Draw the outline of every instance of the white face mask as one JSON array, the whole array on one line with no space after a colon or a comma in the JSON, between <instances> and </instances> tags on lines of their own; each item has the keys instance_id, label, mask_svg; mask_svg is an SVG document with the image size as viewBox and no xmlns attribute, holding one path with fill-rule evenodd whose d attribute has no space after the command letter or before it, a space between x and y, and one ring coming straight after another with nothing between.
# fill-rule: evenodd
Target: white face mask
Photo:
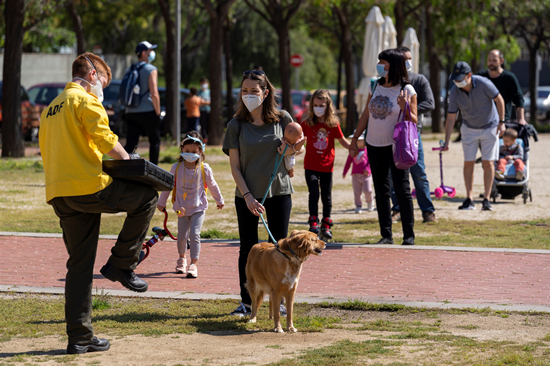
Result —
<instances>
[{"instance_id":1,"label":"white face mask","mask_svg":"<svg viewBox=\"0 0 550 366\"><path fill-rule=\"evenodd\" d=\"M207 90L208 88L208 84L204 83L206 84L202 84L201 86L203 90Z\"/></svg>"},{"instance_id":2,"label":"white face mask","mask_svg":"<svg viewBox=\"0 0 550 366\"><path fill-rule=\"evenodd\" d=\"M463 88L468 85L468 81L467 83L466 78L463 79L463 80L459 82L455 81L454 80L455 85L459 88Z\"/></svg>"},{"instance_id":3,"label":"white face mask","mask_svg":"<svg viewBox=\"0 0 550 366\"><path fill-rule=\"evenodd\" d=\"M242 95L242 98L243 102L249 111L250 112L251 112L260 106L263 102L261 95Z\"/></svg>"},{"instance_id":4,"label":"white face mask","mask_svg":"<svg viewBox=\"0 0 550 366\"><path fill-rule=\"evenodd\" d=\"M77 77L77 78L86 82L90 85L90 89L91 87L90 93L94 95L98 98L99 102L103 102L104 98L103 91L102 83L100 82L98 74L96 72L97 79L96 84L92 84L88 81L84 79Z\"/></svg>"},{"instance_id":5,"label":"white face mask","mask_svg":"<svg viewBox=\"0 0 550 366\"><path fill-rule=\"evenodd\" d=\"M186 152L179 154L184 158L182 159L186 160L186 161L191 163L197 161L200 157L200 155L199 154L191 153L184 153Z\"/></svg>"},{"instance_id":6,"label":"white face mask","mask_svg":"<svg viewBox=\"0 0 550 366\"><path fill-rule=\"evenodd\" d=\"M326 107L313 107L314 114L318 117L322 117L325 113L326 109Z\"/></svg>"},{"instance_id":7,"label":"white face mask","mask_svg":"<svg viewBox=\"0 0 550 366\"><path fill-rule=\"evenodd\" d=\"M411 60L407 60L405 61L406 69L408 72L412 71L412 64Z\"/></svg>"}]
</instances>

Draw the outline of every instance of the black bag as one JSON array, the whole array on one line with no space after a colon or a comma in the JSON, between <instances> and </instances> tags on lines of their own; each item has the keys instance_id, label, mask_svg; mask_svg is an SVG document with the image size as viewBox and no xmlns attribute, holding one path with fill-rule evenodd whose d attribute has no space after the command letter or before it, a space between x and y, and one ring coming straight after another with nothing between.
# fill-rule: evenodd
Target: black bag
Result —
<instances>
[{"instance_id":1,"label":"black bag","mask_svg":"<svg viewBox=\"0 0 550 366\"><path fill-rule=\"evenodd\" d=\"M133 183L149 186L158 191L171 191L174 186L174 175L171 173L144 159L132 159L130 160L107 160L103 161L103 171L112 177L124 181L129 181Z\"/></svg>"}]
</instances>

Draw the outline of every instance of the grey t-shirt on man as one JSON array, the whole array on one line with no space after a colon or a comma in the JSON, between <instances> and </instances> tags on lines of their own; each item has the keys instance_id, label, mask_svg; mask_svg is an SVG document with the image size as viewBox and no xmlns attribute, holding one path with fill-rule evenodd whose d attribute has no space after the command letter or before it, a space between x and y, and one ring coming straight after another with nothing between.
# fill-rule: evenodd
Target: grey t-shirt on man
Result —
<instances>
[{"instance_id":1,"label":"grey t-shirt on man","mask_svg":"<svg viewBox=\"0 0 550 366\"><path fill-rule=\"evenodd\" d=\"M277 149L281 144L281 139L284 135L284 130L287 124L292 122L292 118L288 112L284 111L278 123L271 123L257 126L249 122L239 121L234 117L228 124L223 144L223 150L227 155L229 149L239 149L241 172L252 196L257 199L263 198L275 166L276 159L279 155ZM285 164L281 163L266 198L279 195L288 195L294 192ZM236 186L235 195L242 198L240 190ZM239 123L241 126L239 134Z\"/></svg>"},{"instance_id":2,"label":"grey t-shirt on man","mask_svg":"<svg viewBox=\"0 0 550 366\"><path fill-rule=\"evenodd\" d=\"M140 70L139 82L140 88L140 93L141 97L139 106L135 107L126 107L126 113L138 113L154 111L154 108L149 88L149 77L152 71L157 70L156 67L148 63L142 61L139 65L144 64Z\"/></svg>"},{"instance_id":3,"label":"grey t-shirt on man","mask_svg":"<svg viewBox=\"0 0 550 366\"><path fill-rule=\"evenodd\" d=\"M451 89L449 95L449 100L448 113L457 113L460 108L462 114L463 122L467 127L474 129L486 129L497 126L499 121L499 116L495 104L494 99L499 95L499 91L489 79L476 75L472 75L472 90L468 93L454 85Z\"/></svg>"}]
</instances>

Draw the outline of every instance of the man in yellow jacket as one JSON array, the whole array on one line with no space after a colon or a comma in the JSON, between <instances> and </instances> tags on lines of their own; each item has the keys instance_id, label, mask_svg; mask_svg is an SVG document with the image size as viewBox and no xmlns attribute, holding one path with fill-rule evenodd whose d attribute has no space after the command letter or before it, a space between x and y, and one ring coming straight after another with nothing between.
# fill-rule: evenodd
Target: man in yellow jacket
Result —
<instances>
[{"instance_id":1,"label":"man in yellow jacket","mask_svg":"<svg viewBox=\"0 0 550 366\"><path fill-rule=\"evenodd\" d=\"M151 188L114 180L102 171L102 158L104 153L115 159L126 160L130 157L109 127L108 117L102 104L104 87L108 86L111 80L111 70L103 60L92 53L84 53L76 58L72 66L73 80L67 84L64 90L42 113L39 140L45 172L46 184L46 200L53 208L60 221L64 241L68 254L65 290L65 312L68 340L67 354L109 350L110 344L108 340L94 337L91 323L93 270L97 249L102 213L127 212L127 216L107 264L101 268L101 273L111 281L119 281L125 287L133 291L142 292L147 291L148 284L133 273L138 263L139 254L158 200L158 193Z\"/></svg>"}]
</instances>

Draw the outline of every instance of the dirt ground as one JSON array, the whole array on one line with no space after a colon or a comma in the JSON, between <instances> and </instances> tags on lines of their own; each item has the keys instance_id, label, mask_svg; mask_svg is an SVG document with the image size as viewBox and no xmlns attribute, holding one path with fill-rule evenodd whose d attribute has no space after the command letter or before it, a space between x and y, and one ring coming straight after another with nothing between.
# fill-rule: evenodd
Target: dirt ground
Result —
<instances>
[{"instance_id":1,"label":"dirt ground","mask_svg":"<svg viewBox=\"0 0 550 366\"><path fill-rule=\"evenodd\" d=\"M456 315L439 315L437 319L429 318L422 313L403 316L372 312L354 312L325 309L315 309L315 316L337 316L345 320L344 329L330 329L320 333L277 334L269 332L222 333L200 334L177 334L154 337L130 336L118 338L110 337L112 348L107 352L95 353L79 356L69 363L80 365L92 364L113 365L198 365L206 363L212 365L265 364L299 355L305 350L327 346L344 339L355 341L370 340L381 334L387 336L389 332L359 331L352 329L358 326L351 320L372 321L380 319L395 321L420 321L426 324L432 324L437 320L441 320L440 330L478 340L511 341L523 344L541 339L550 333L550 318L546 316L511 315L505 318L497 316L485 316L478 314ZM550 135L539 135L540 141L531 145L529 186L532 190L533 202L524 203L520 196L513 201L497 199L493 212L480 211L480 199L476 199L477 210L464 212L456 209L466 196L462 173L463 158L461 144L453 143L449 151L443 155L445 184L457 188L457 195L454 199L447 198L434 200L438 218L461 220L479 220L496 219L503 220L547 218L550 204L550 154ZM13 355L22 363L39 362L43 365L56 365L65 354L66 338L50 336L34 339L15 339L0 344L0 361L14 361ZM335 169L333 197L334 207L333 220L359 217L354 212L353 196L349 176L345 181L341 174L346 158L345 149L339 147ZM423 135L426 167L432 190L439 184L439 155L430 148L438 146L439 136ZM293 195L294 205L305 208L303 213L297 212L297 219L305 222L307 218L307 192ZM483 172L480 164L476 164L474 190L476 196L483 191ZM418 355L402 347L393 361L412 362ZM296 169L295 186L305 186L302 169ZM421 220L421 214L418 208L415 212L416 220ZM222 156L212 156L208 159L226 159ZM376 212L360 214L376 217ZM422 341L409 340L411 346ZM392 361L391 357L384 359L384 363ZM301 157L296 164L301 167Z\"/></svg>"},{"instance_id":2,"label":"dirt ground","mask_svg":"<svg viewBox=\"0 0 550 366\"><path fill-rule=\"evenodd\" d=\"M430 318L424 313L404 315L392 315L388 313L336 310L329 309L315 309L311 315L339 317L346 320L340 324L343 329L329 329L319 333L289 333L279 334L271 332L223 332L165 335L157 337L129 336L116 338L110 336L111 347L109 351L82 355L70 360L69 364L84 365L96 364L103 365L240 365L250 364L261 365L299 356L307 350L329 346L340 340L348 340L356 342L385 338L395 333L379 331L361 331L354 329L362 325L351 321L367 322L381 320L387 320L393 322L421 322L427 326L440 321L440 332L457 336L464 336L477 341L505 341L523 344L539 341L549 333L550 325L550 317L533 315L529 316L513 314L506 318L498 316L486 316L478 314L459 315L441 314L435 318ZM0 364L6 358L18 355L22 363L37 362L41 365L54 365L64 361L66 340L59 337L50 336L34 339L15 339L8 342L0 343ZM409 352L416 346L427 341L410 339L400 348L395 356L384 356L384 363L399 362L408 362L412 363L429 361L429 357L418 359L418 352Z\"/></svg>"}]
</instances>

